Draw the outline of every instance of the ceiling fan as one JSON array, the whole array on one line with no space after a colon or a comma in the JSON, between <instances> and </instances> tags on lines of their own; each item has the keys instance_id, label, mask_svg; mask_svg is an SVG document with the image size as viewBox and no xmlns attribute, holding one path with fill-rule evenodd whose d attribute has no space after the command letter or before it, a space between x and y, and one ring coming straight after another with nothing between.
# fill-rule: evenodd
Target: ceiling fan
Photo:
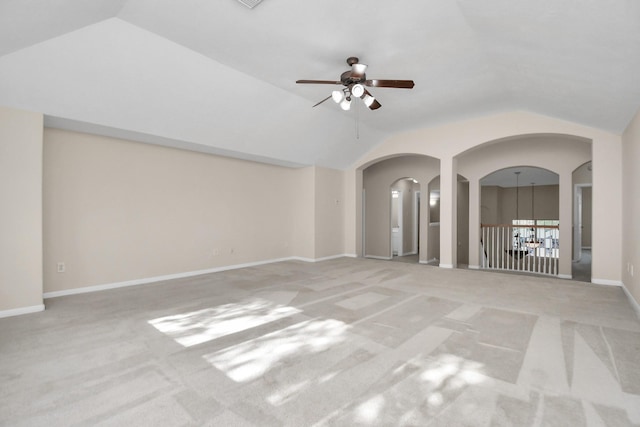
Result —
<instances>
[{"instance_id":1,"label":"ceiling fan","mask_svg":"<svg viewBox=\"0 0 640 427\"><path fill-rule=\"evenodd\" d=\"M365 72L368 65L360 64L358 57L349 57L346 61L351 68L340 75L340 81L324 80L297 80L296 84L329 84L344 85L343 89L333 91L331 95L312 106L317 106L331 98L340 105L343 110L350 110L351 102L353 97L361 98L367 107L372 110L378 109L382 106L365 87L374 87L411 89L415 86L413 80L367 80Z\"/></svg>"}]
</instances>

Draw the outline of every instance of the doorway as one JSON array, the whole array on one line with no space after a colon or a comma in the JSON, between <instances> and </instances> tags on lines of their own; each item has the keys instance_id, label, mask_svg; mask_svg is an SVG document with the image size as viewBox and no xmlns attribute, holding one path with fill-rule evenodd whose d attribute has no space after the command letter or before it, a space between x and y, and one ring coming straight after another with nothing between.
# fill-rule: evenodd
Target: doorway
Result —
<instances>
[{"instance_id":1,"label":"doorway","mask_svg":"<svg viewBox=\"0 0 640 427\"><path fill-rule=\"evenodd\" d=\"M412 263L418 263L420 224L420 184L417 179L411 177L407 177L395 181L391 186L391 222L390 226L391 230L391 260L399 262Z\"/></svg>"},{"instance_id":2,"label":"doorway","mask_svg":"<svg viewBox=\"0 0 640 427\"><path fill-rule=\"evenodd\" d=\"M592 184L579 184L574 187L574 209L573 246L572 279L580 281L591 282L591 227L592 195Z\"/></svg>"},{"instance_id":3,"label":"doorway","mask_svg":"<svg viewBox=\"0 0 640 427\"><path fill-rule=\"evenodd\" d=\"M573 248L572 255L572 268L571 275L574 280L586 282L591 282L591 269L592 263L591 252L592 240L591 242L592 228L592 162L587 162L574 170L572 174L573 192L572 239Z\"/></svg>"},{"instance_id":4,"label":"doorway","mask_svg":"<svg viewBox=\"0 0 640 427\"><path fill-rule=\"evenodd\" d=\"M384 159L362 168L362 246L361 253L363 257L390 260L394 258L392 254L392 195L391 190L402 191L402 196L398 193L398 202L402 198L402 245L399 249L404 257L418 255L414 262L426 263L430 243L429 230L429 192L426 183L431 182L439 170L439 160L425 155L407 155ZM402 182L405 188L397 188Z\"/></svg>"}]
</instances>

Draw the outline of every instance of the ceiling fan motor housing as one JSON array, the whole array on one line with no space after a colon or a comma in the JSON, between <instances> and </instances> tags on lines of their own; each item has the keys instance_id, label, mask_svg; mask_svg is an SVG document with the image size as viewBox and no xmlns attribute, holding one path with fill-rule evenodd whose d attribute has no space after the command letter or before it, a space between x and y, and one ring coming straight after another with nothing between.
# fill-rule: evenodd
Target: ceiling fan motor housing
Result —
<instances>
[{"instance_id":1,"label":"ceiling fan motor housing","mask_svg":"<svg viewBox=\"0 0 640 427\"><path fill-rule=\"evenodd\" d=\"M366 75L364 74L360 77L354 77L352 76L352 72L353 71L349 70L342 73L340 79L343 85L348 86L359 83L364 83L366 79Z\"/></svg>"}]
</instances>

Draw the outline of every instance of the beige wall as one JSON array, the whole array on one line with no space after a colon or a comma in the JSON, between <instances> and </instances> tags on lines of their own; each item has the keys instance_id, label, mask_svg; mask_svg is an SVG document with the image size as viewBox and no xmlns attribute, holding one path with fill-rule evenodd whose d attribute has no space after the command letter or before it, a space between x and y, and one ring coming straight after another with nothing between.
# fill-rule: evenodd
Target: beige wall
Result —
<instances>
[{"instance_id":1,"label":"beige wall","mask_svg":"<svg viewBox=\"0 0 640 427\"><path fill-rule=\"evenodd\" d=\"M314 259L323 258L345 253L344 242L344 238L345 224L344 219L345 179L345 172L321 167L315 167L315 206L314 210L315 214L315 248Z\"/></svg>"},{"instance_id":2,"label":"beige wall","mask_svg":"<svg viewBox=\"0 0 640 427\"><path fill-rule=\"evenodd\" d=\"M42 136L43 116L39 114L0 107L0 197L2 201L0 212L0 310L6 314L43 310L42 286Z\"/></svg>"},{"instance_id":3,"label":"beige wall","mask_svg":"<svg viewBox=\"0 0 640 427\"><path fill-rule=\"evenodd\" d=\"M344 196L343 172L317 168L292 169L54 129L45 129L44 196L44 279L46 292L141 279L294 256L312 259L343 254L342 200ZM66 273L56 273L57 262L66 263Z\"/></svg>"},{"instance_id":4,"label":"beige wall","mask_svg":"<svg viewBox=\"0 0 640 427\"><path fill-rule=\"evenodd\" d=\"M469 243L469 185L468 181L459 181L457 191L457 252L458 250L457 260L458 264L468 265Z\"/></svg>"},{"instance_id":5,"label":"beige wall","mask_svg":"<svg viewBox=\"0 0 640 427\"><path fill-rule=\"evenodd\" d=\"M573 175L573 185L582 184L592 184L592 162L587 162L574 170Z\"/></svg>"},{"instance_id":6,"label":"beige wall","mask_svg":"<svg viewBox=\"0 0 640 427\"><path fill-rule=\"evenodd\" d=\"M498 224L502 223L501 216L501 202L500 204L502 188L498 186L481 186L480 192L481 208L480 212L481 224Z\"/></svg>"},{"instance_id":7,"label":"beige wall","mask_svg":"<svg viewBox=\"0 0 640 427\"><path fill-rule=\"evenodd\" d=\"M582 190L582 247L587 248L591 248L591 235L592 213L592 187L583 187Z\"/></svg>"},{"instance_id":8,"label":"beige wall","mask_svg":"<svg viewBox=\"0 0 640 427\"><path fill-rule=\"evenodd\" d=\"M363 170L356 170L354 171L344 171L343 175L344 189L343 193L345 198L342 202L343 208L343 224L344 228L343 243L345 254L355 257L363 255L363 228L364 224L363 217Z\"/></svg>"},{"instance_id":9,"label":"beige wall","mask_svg":"<svg viewBox=\"0 0 640 427\"><path fill-rule=\"evenodd\" d=\"M542 219L559 220L559 185L535 186L534 193L534 209L535 218L532 218L532 190L530 185L528 186L522 186L516 191L516 187L501 188L499 200L500 214L498 223L511 223L513 219L516 219L516 211L520 219ZM516 200L519 200L517 211L516 208Z\"/></svg>"},{"instance_id":10,"label":"beige wall","mask_svg":"<svg viewBox=\"0 0 640 427\"><path fill-rule=\"evenodd\" d=\"M517 191L515 187L482 186L480 191L481 197L480 220L482 224L511 224L513 219L532 219L532 190L530 186L521 186ZM544 186L535 186L534 209L535 219L558 220L560 208L559 203L559 185L546 185ZM519 208L516 210L516 200L519 200Z\"/></svg>"},{"instance_id":11,"label":"beige wall","mask_svg":"<svg viewBox=\"0 0 640 427\"><path fill-rule=\"evenodd\" d=\"M288 200L284 201L283 207L292 209L293 216L291 218L291 231L297 238L292 240L293 244L292 253L300 257L307 259L313 259L315 254L316 236L314 226L316 218L315 209L315 196L314 192L316 175L316 169L313 167L301 168L291 176L292 183L284 184L285 189L291 184L288 196ZM280 227L285 231L288 227L281 223Z\"/></svg>"},{"instance_id":12,"label":"beige wall","mask_svg":"<svg viewBox=\"0 0 640 427\"><path fill-rule=\"evenodd\" d=\"M622 193L623 199L623 213L622 228L624 232L622 242L622 248L621 267L623 284L636 301L636 309L640 301L640 169L637 164L640 159L640 110L631 122L623 135L622 152L622 163L623 185ZM594 204L597 203L596 194L597 189L593 188ZM593 165L595 173L597 165ZM633 266L633 274L631 274L631 266Z\"/></svg>"}]
</instances>

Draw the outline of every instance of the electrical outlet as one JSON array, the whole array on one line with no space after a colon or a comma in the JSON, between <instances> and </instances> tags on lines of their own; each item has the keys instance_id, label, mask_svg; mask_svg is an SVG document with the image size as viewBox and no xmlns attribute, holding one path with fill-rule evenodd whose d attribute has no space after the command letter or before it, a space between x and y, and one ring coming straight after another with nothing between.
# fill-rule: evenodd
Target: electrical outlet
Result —
<instances>
[{"instance_id":1,"label":"electrical outlet","mask_svg":"<svg viewBox=\"0 0 640 427\"><path fill-rule=\"evenodd\" d=\"M630 273L633 278L634 275L634 267L632 263L630 266Z\"/></svg>"},{"instance_id":2,"label":"electrical outlet","mask_svg":"<svg viewBox=\"0 0 640 427\"><path fill-rule=\"evenodd\" d=\"M66 271L66 267L64 262L58 262L57 265L57 272L60 273L64 273Z\"/></svg>"}]
</instances>

